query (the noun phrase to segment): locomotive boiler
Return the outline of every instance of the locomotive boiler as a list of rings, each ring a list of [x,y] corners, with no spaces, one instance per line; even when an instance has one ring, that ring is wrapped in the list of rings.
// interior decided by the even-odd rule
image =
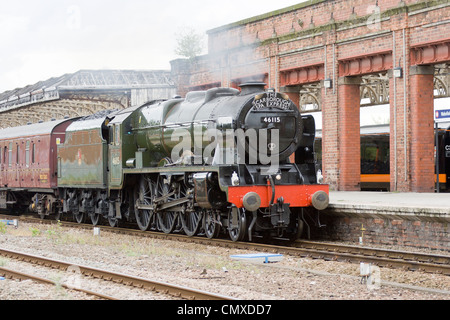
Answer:
[[[145,148],[152,153],[151,165],[157,165],[160,160],[166,157],[179,159],[182,155],[179,151],[192,151],[193,155],[197,157],[197,164],[204,164],[206,159],[200,157],[215,156],[217,144],[225,153],[224,149],[245,148],[245,154],[253,160],[254,164],[264,162],[261,158],[265,156],[274,161],[284,161],[295,152],[303,134],[303,121],[295,105],[289,100],[288,96],[273,92],[264,93],[264,84],[249,84],[242,86],[242,93],[238,90],[229,88],[217,88],[201,92],[190,92],[185,99],[173,100],[161,103],[149,105],[139,110],[134,120],[133,130],[136,135],[136,140],[139,148]],[[242,159],[234,159],[228,154],[220,154],[220,156],[229,155],[221,159],[223,163],[249,163]],[[251,141],[234,141],[233,137],[240,138],[254,139]],[[277,131],[276,143],[271,141],[273,131]],[[260,143],[265,146],[259,146],[258,138],[266,139]],[[182,138],[181,144],[178,138]]]

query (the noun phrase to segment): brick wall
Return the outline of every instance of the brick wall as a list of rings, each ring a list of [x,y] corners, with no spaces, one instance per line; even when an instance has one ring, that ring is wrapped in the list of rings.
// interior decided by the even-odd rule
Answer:
[[[323,214],[320,218],[321,225],[327,225],[322,228],[312,227],[311,232],[311,238],[314,240],[339,241],[347,241],[355,244],[359,244],[359,238],[364,232],[363,241],[364,245],[383,245],[402,246],[416,248],[425,248],[429,249],[446,250],[450,247],[450,224],[441,222],[404,220],[373,218],[334,216]],[[363,227],[366,231],[361,231]]]
[[[346,94],[340,94],[338,79],[343,76],[358,76],[373,73],[387,73],[398,67],[402,68],[403,77],[390,79],[391,131],[391,191],[407,191],[430,192],[434,183],[433,173],[429,174],[434,162],[429,153],[433,145],[429,128],[433,121],[430,115],[422,119],[428,129],[415,132],[420,113],[430,111],[430,100],[425,108],[417,107],[423,102],[422,89],[424,82],[410,74],[411,55],[418,45],[426,48],[428,43],[444,43],[443,50],[450,46],[450,3],[446,0],[381,0],[370,2],[362,0],[316,0],[302,3],[224,26],[208,31],[209,54],[200,58],[194,63],[190,62],[189,73],[182,79],[188,79],[188,84],[178,84],[184,88],[196,88],[212,86],[218,83],[223,86],[231,86],[253,76],[266,79],[268,86],[278,90],[285,89],[296,102],[295,87],[313,80],[307,78],[291,84],[291,88],[281,88],[285,70],[295,69],[306,74],[311,65],[318,65],[323,72],[319,80],[332,79],[333,89],[323,89],[321,93],[321,103],[323,114],[323,170],[325,181],[334,190],[354,190],[355,183],[341,182],[343,170],[359,170],[359,164],[347,162],[345,146],[355,142],[354,137],[341,131],[351,120],[342,111],[346,103]],[[425,57],[430,65],[450,60],[443,53],[439,59]],[[359,124],[356,120],[352,132],[359,131]],[[414,157],[420,154],[426,155],[419,159]],[[420,141],[419,136],[423,136],[424,141]],[[423,166],[414,164],[425,162]]]

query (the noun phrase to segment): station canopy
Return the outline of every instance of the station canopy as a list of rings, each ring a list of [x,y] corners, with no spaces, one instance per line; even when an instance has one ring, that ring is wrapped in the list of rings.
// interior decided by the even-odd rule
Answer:
[[[90,115],[105,109],[122,109],[137,104],[142,104],[150,100],[163,99],[168,99],[176,95],[176,85],[171,79],[171,71],[159,70],[81,70],[75,73],[67,74],[30,85],[0,93],[0,128],[3,128],[64,118]]]

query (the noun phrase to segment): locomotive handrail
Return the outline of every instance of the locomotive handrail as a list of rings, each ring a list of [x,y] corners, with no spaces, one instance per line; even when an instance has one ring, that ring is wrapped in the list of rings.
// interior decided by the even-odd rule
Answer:
[[[289,114],[296,114],[295,110],[286,110],[276,109],[276,112],[279,113],[284,114],[282,113]],[[255,109],[251,112],[256,113],[267,113],[267,110],[261,110]]]

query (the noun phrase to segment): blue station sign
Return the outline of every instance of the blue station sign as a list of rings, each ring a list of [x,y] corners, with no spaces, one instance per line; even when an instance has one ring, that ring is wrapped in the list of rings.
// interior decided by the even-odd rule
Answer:
[[[437,110],[435,113],[435,118],[438,119],[450,119],[450,110]]]

